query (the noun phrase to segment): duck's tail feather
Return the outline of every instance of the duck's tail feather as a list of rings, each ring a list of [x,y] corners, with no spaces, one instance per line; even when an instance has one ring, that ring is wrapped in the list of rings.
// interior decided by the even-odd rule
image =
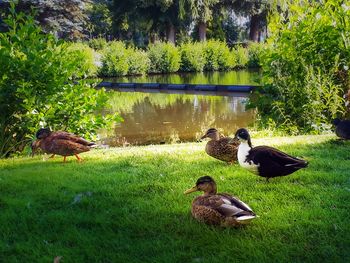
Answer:
[[[251,222],[249,221],[251,221],[257,217],[259,216],[253,215],[247,215],[245,216],[241,216],[236,218],[236,222],[237,221],[241,224],[247,224]]]

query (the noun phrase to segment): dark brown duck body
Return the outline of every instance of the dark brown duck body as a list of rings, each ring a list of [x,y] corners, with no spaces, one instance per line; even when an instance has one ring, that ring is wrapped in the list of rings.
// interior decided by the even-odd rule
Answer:
[[[64,156],[64,162],[66,157],[66,156],[70,156],[75,155],[80,162],[81,159],[78,154],[89,151],[91,147],[95,144],[84,139],[74,134],[63,131],[52,132],[47,129],[40,129],[37,133],[37,141],[33,145],[41,148],[43,152],[55,155],[55,154],[59,155]],[[33,153],[35,150],[33,148]]]
[[[217,159],[229,163],[227,164],[232,164],[232,163],[237,161],[237,152],[239,144],[239,141],[229,137],[220,136],[219,132],[215,129],[211,127],[206,133],[202,138],[202,139],[206,138],[210,138],[211,140],[207,142],[205,149],[206,153],[210,156]]]
[[[233,226],[234,227],[247,224],[257,216],[255,214],[249,206],[240,200],[238,198],[225,193],[216,193],[216,183],[210,176],[204,176],[197,180],[196,186],[186,191],[185,194],[187,194],[196,191],[204,191],[204,194],[195,198],[192,203],[191,213],[194,218],[199,221],[207,224],[224,226],[227,227]]]
[[[342,139],[349,140],[350,140],[350,120],[345,120],[335,119],[334,121],[333,119],[333,124],[334,124],[336,128],[335,127],[335,132],[338,137]]]
[[[267,146],[258,146],[253,148],[249,151],[249,155],[247,157],[247,162],[252,162],[258,166],[258,175],[263,177],[270,178],[281,176],[285,176],[293,173],[302,168],[307,167],[308,163],[303,160],[289,155],[274,148]]]
[[[239,139],[241,143],[238,150],[238,160],[240,165],[250,171],[258,175],[267,179],[280,176],[285,176],[293,173],[300,169],[308,166],[308,162],[304,160],[294,157],[272,147],[267,146],[263,146],[253,147],[251,143],[249,132],[245,129],[242,128],[237,131],[235,136]]]

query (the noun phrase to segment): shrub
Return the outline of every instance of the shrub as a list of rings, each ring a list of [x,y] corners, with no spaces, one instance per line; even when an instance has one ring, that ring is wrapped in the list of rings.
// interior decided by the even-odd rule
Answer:
[[[95,54],[94,50],[87,45],[82,43],[68,43],[67,45],[67,49],[68,55],[71,59],[79,62],[79,63],[77,67],[78,75],[77,77],[87,76],[92,77],[90,76],[95,76],[97,72],[97,65],[95,62]]]
[[[336,0],[323,3],[313,2],[301,5],[291,4],[288,10],[288,19],[283,20],[280,16],[274,16],[270,26],[273,30],[270,41],[273,47],[267,51],[263,58],[263,79],[264,87],[256,92],[251,101],[251,106],[256,106],[260,115],[260,126],[266,126],[273,122],[275,126],[290,133],[318,133],[329,129],[332,118],[344,114],[345,108],[342,96],[349,85],[349,75],[348,66],[350,62],[350,50],[348,46],[350,42],[350,35],[344,32],[350,32],[350,24],[345,21],[350,21],[350,8],[341,1]]]
[[[204,49],[205,59],[206,63],[205,64],[205,70],[212,71],[223,70],[227,70],[234,67],[235,63],[235,57],[231,54],[229,49],[226,43],[216,40],[210,40],[205,43]]]
[[[232,50],[233,55],[236,59],[236,67],[241,68],[247,67],[249,59],[248,50],[248,49],[241,46],[238,46]]]
[[[182,45],[181,45],[180,49],[181,59],[181,71],[192,72],[202,72],[204,68],[205,64],[205,60],[203,48],[203,44],[201,43],[187,43]]]
[[[54,130],[61,129],[77,133],[89,139],[93,138],[97,129],[110,123],[116,117],[96,115],[98,111],[106,104],[108,98],[103,90],[94,89],[95,84],[83,79],[72,81],[75,76],[79,76],[79,62],[76,57],[72,58],[63,42],[57,41],[52,34],[44,34],[34,20],[33,16],[22,13],[15,14],[15,7],[12,2],[10,13],[4,21],[8,27],[8,31],[0,34],[0,133],[0,157],[5,157],[22,150],[31,139],[40,126],[46,126]]]
[[[150,67],[150,60],[148,57],[147,53],[144,51],[132,48],[128,48],[128,63],[129,67],[128,74],[131,75],[142,75],[147,73]]]
[[[119,41],[113,41],[109,43],[109,44],[106,48],[106,49],[102,51],[102,56],[101,60],[102,66],[100,69],[100,74],[104,76],[111,76],[109,77],[118,76],[122,76],[127,74],[129,70],[129,66],[128,59],[129,52],[126,47],[124,43]]]
[[[247,66],[250,68],[256,68],[261,67],[261,61],[265,46],[264,44],[260,43],[253,42],[249,44],[248,49],[248,59]]]
[[[165,73],[176,72],[179,70],[180,64],[180,55],[177,48],[172,44],[170,43],[163,43],[159,43],[153,44],[149,46],[148,52],[148,56],[151,62],[150,72],[155,73]]]
[[[95,39],[91,39],[88,41],[88,45],[95,50],[100,51],[106,48],[108,44],[107,45],[107,41],[103,38],[93,38]]]

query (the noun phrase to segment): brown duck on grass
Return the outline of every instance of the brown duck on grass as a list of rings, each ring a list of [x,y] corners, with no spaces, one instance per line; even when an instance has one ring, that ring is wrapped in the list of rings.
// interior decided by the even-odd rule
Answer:
[[[204,194],[195,198],[192,203],[191,213],[194,218],[199,221],[208,224],[218,225],[228,227],[232,226],[235,227],[249,223],[253,219],[257,217],[249,206],[240,200],[238,198],[225,193],[217,193],[216,182],[209,176],[203,176],[198,179],[195,186],[183,193],[188,194],[197,191],[203,191]]]
[[[237,161],[237,154],[239,143],[238,139],[234,139],[229,137],[225,137],[219,134],[218,130],[214,128],[210,128],[206,133],[205,135],[201,137],[201,139],[208,138],[212,139],[211,140],[207,142],[205,149],[206,153],[210,156],[222,161],[229,163],[227,164],[231,164],[236,161]]]
[[[60,155],[64,157],[64,162],[66,161],[66,157],[69,156],[75,155],[78,160],[79,161],[83,160],[77,155],[80,153],[89,151],[91,147],[95,145],[95,143],[86,140],[74,134],[62,131],[53,132],[47,128],[40,128],[36,134],[37,140],[32,143],[32,154],[33,156],[38,148],[39,148],[44,152],[48,154],[52,154],[51,159],[55,154]]]

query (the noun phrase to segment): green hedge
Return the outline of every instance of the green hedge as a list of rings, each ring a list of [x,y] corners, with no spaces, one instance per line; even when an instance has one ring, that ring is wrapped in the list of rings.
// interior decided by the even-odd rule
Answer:
[[[95,64],[102,64],[99,68],[99,74],[102,76],[115,76],[134,75],[152,73],[191,72],[214,71],[220,71],[231,70],[236,68],[259,67],[260,65],[261,53],[266,45],[257,43],[252,43],[246,48],[240,46],[230,49],[225,42],[214,40],[210,40],[206,42],[192,42],[183,44],[177,47],[172,44],[159,42],[155,44],[151,44],[146,51],[132,47],[127,47],[124,42],[116,41],[107,42],[106,45],[97,43],[104,43],[104,39],[95,39],[90,41],[90,46],[96,46],[96,47],[101,54],[101,61],[95,61]]]
[[[151,62],[150,72],[153,73],[165,73],[176,72],[179,70],[180,66],[180,60],[181,62],[180,54],[177,48],[173,44],[169,43],[164,43],[160,42],[160,43],[153,44],[149,46],[148,51],[148,56]]]
[[[67,43],[67,48],[68,56],[72,60],[78,61],[78,71],[77,69],[78,76],[76,77],[89,76],[95,76],[97,73],[98,68],[96,62],[97,53],[91,48],[87,45],[83,43]]]
[[[181,61],[181,65],[180,70],[186,72],[202,72],[206,63],[205,57],[204,54],[204,43],[200,43],[196,42],[198,43],[186,43],[180,46]]]

